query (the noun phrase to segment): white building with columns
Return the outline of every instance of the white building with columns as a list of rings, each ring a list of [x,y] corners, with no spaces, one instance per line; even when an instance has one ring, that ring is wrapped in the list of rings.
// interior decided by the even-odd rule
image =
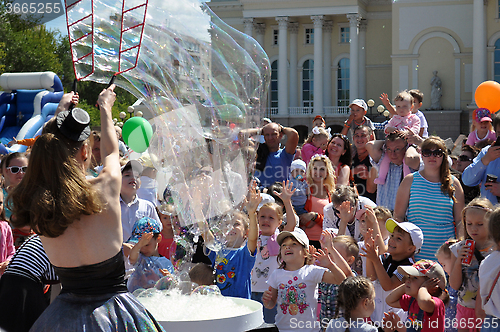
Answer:
[[[376,106],[368,113],[376,116],[380,93],[387,92],[392,99],[397,92],[406,89],[418,88],[424,93],[423,110],[429,121],[429,132],[452,137],[467,131],[467,111],[475,106],[473,95],[476,87],[485,80],[500,80],[500,0],[334,0],[212,0],[209,4],[213,11],[229,25],[256,39],[270,57],[272,71],[272,79],[268,102],[268,116],[283,124],[310,130],[312,117],[319,114],[325,117],[328,125],[339,125],[347,116],[349,102],[356,98],[373,99]],[[431,80],[436,70],[442,83],[441,110],[424,111],[430,108]]]

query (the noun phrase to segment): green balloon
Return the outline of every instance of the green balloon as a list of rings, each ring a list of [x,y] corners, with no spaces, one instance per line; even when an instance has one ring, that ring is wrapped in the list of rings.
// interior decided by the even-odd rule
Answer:
[[[124,124],[122,130],[122,136],[125,143],[135,152],[140,153],[144,152],[149,146],[151,138],[153,134],[153,130],[151,124],[145,119],[141,117],[134,117],[127,120]]]

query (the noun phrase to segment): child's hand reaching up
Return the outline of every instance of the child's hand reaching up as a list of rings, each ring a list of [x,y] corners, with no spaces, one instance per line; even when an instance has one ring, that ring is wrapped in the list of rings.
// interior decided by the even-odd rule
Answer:
[[[389,108],[389,106],[393,106],[390,103],[390,101],[387,93],[382,93],[380,97],[379,97],[383,105],[387,108]]]
[[[327,268],[331,267],[330,266],[335,264],[332,260],[330,256],[327,249],[318,249],[312,256],[316,261],[317,265]]]
[[[365,244],[365,254],[360,253],[361,256],[365,257],[369,260],[371,261],[375,261],[379,259],[379,255],[378,246],[375,245],[375,241],[373,237],[373,230],[369,229],[366,234],[364,242]]]
[[[282,183],[283,189],[281,193],[275,192],[274,192],[283,202],[290,201],[293,194],[296,190],[296,188],[293,188],[293,185],[291,181],[287,180],[286,183],[284,180]]]
[[[332,234],[328,231],[327,230],[323,230],[319,241],[321,245],[322,248],[326,248],[329,249],[333,247],[333,238]]]
[[[249,189],[249,197],[248,201],[246,205],[248,213],[255,213],[257,209],[258,206],[262,200],[262,198],[260,194],[260,190],[258,190],[255,181],[253,181]]]

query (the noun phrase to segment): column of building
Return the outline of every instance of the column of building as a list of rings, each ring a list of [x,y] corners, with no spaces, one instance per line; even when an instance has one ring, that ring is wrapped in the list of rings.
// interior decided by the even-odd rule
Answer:
[[[290,69],[289,73],[290,77],[289,92],[289,107],[298,107],[298,81],[297,83],[298,78],[297,63],[298,48],[297,44],[298,32],[299,23],[293,22],[289,24],[290,40],[290,55],[289,53],[290,61]]]
[[[254,18],[244,18],[243,21],[244,29],[244,33],[249,36],[251,37],[253,36],[254,22]]]
[[[365,99],[367,98],[366,93],[366,33],[367,27],[366,20],[363,20],[360,22],[359,29],[359,80],[358,84],[359,98]]]
[[[332,106],[332,79],[331,72],[332,74],[331,61],[331,56],[332,52],[331,45],[333,21],[325,21],[323,25],[323,31],[324,35],[323,42],[324,45],[323,56],[323,106],[326,107]]]
[[[349,21],[350,27],[350,77],[349,75],[350,83],[349,87],[350,91],[350,98],[351,102],[354,99],[359,98],[359,88],[358,77],[359,73],[358,69],[359,63],[359,40],[358,36],[359,32],[359,24],[362,17],[358,14],[348,14],[347,17]]]
[[[288,78],[287,41],[287,33],[289,17],[284,16],[276,17],[279,26],[278,43],[279,48],[278,71],[278,115],[288,115],[288,97],[287,93],[288,87]]]
[[[264,38],[266,27],[265,23],[256,23],[254,27],[256,32],[256,36],[255,38],[262,48],[264,48]]]
[[[474,36],[473,41],[472,88],[473,86],[473,93],[478,85],[487,79],[487,72],[486,49],[487,44],[486,33],[486,17],[484,0],[473,0],[473,30],[472,35]],[[472,104],[475,106],[474,93],[472,95]]]
[[[323,39],[322,32],[324,19],[324,15],[315,15],[310,17],[314,24],[314,87],[313,91],[314,95],[314,108],[313,112],[316,114],[323,114],[323,50]]]

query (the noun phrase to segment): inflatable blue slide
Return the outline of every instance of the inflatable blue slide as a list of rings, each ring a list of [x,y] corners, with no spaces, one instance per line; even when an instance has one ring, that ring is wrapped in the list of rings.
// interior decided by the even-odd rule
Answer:
[[[62,83],[56,74],[52,72],[35,72],[33,73],[5,73],[0,76],[0,86],[4,91],[0,96],[0,141],[4,146],[0,146],[0,153],[19,152],[24,152],[27,147],[23,145],[16,144],[11,147],[5,147],[14,137],[18,140],[28,138],[33,138],[40,134],[43,126],[54,114],[58,104],[64,93]]]

